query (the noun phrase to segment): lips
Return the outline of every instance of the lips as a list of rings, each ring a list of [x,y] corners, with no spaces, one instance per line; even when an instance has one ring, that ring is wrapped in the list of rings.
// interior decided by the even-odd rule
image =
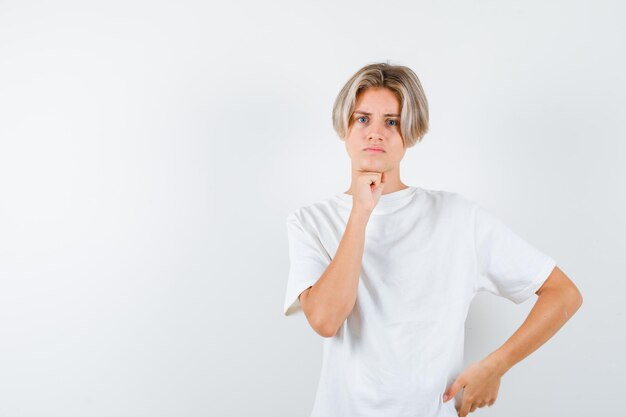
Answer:
[[[378,153],[385,152],[383,148],[377,147],[367,147],[369,148],[365,148],[364,151],[375,152],[380,152]]]

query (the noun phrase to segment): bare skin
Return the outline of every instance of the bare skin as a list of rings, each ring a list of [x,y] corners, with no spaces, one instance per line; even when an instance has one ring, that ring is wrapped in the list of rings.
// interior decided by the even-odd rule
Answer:
[[[345,230],[335,255],[328,267],[315,284],[300,294],[300,302],[307,319],[314,330],[323,337],[330,337],[334,336],[352,310],[355,305],[365,239],[365,230],[371,213],[378,201],[385,185],[385,173],[361,172],[354,176],[354,186],[353,207]]]
[[[478,408],[486,405],[491,406],[496,400],[502,376],[517,363],[536,350],[554,335],[571,317],[582,305],[582,296],[576,286],[563,272],[560,268],[555,267],[543,285],[537,291],[538,298],[524,322],[508,340],[499,348],[480,361],[470,365],[464,370],[448,388],[444,394],[443,402],[450,401],[462,387],[463,393],[461,399],[455,405],[458,415],[464,417]]]
[[[302,292],[299,298],[300,303],[310,325],[316,332],[324,337],[333,337],[351,312],[355,305],[365,240],[365,230],[371,214],[383,193],[398,191],[407,187],[399,179],[399,165],[405,151],[399,125],[400,103],[394,93],[385,88],[369,88],[358,96],[345,140],[345,145],[352,162],[352,179],[350,188],[346,193],[352,195],[353,205],[345,230],[335,255],[328,267],[315,284]],[[382,148],[381,153],[367,150],[368,146]]]
[[[352,162],[352,182],[346,193],[353,196],[353,206],[347,225],[335,256],[324,273],[314,285],[300,294],[300,302],[309,322],[315,331],[326,338],[334,336],[352,310],[355,304],[364,245],[365,231],[370,215],[382,195],[408,188],[400,179],[400,164],[405,152],[399,126],[400,103],[393,93],[385,88],[369,88],[357,97],[354,113],[351,117],[349,132],[345,139],[345,145]],[[556,266],[548,278],[536,293],[539,297],[523,324],[501,347],[481,360],[467,367],[446,390],[443,401],[450,401],[462,388],[462,396],[455,406],[460,417],[465,417],[477,408],[493,404],[496,400],[502,376],[515,364],[523,359],[552,337],[577,310],[582,303],[582,297],[575,284]],[[364,150],[370,146],[382,147],[385,152],[373,152]]]
[[[386,173],[384,193],[390,193],[407,188],[400,178],[400,163],[406,152],[400,129],[400,102],[391,90],[384,88],[368,88],[358,96],[355,105],[355,109],[350,119],[348,135],[344,139],[346,150],[351,160],[352,182],[347,194],[355,195],[355,184],[359,184],[356,179],[363,173],[369,172],[376,173]],[[377,152],[365,151],[369,147],[381,147],[384,152]],[[361,201],[363,197],[359,194],[356,200]]]

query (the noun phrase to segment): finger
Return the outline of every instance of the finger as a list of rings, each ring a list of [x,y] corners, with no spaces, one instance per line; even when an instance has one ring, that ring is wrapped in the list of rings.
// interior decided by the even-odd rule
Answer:
[[[453,383],[445,392],[443,398],[443,402],[445,402],[454,397],[462,386],[462,385],[459,379],[458,379],[453,382]]]
[[[466,417],[469,412],[470,412],[471,402],[472,401],[467,400],[464,398],[460,409],[459,416],[462,417]]]

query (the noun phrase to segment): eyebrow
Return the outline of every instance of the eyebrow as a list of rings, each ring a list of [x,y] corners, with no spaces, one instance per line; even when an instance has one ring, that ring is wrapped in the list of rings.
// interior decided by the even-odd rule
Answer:
[[[354,111],[354,113],[362,114],[364,115],[371,116],[371,113],[367,112],[362,112],[364,111],[356,110],[358,111]],[[400,117],[400,115],[399,114],[391,113],[387,113],[383,115],[385,116]]]

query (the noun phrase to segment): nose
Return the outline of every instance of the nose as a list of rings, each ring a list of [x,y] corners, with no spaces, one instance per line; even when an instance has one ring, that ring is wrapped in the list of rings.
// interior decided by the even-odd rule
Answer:
[[[379,132],[382,132],[383,126],[380,125],[380,123],[372,123],[369,130],[368,135],[368,140],[372,140],[379,141],[383,139],[383,135]]]
[[[377,131],[372,129],[367,137],[367,140],[370,140],[379,141],[383,139],[382,135]]]

